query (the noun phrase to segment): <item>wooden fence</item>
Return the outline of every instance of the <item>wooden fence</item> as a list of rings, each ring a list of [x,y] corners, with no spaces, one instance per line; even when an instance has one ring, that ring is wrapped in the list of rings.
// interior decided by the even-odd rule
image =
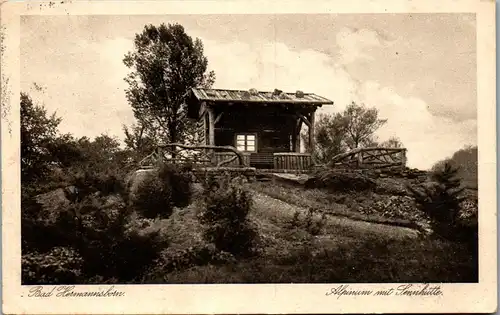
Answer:
[[[242,167],[248,165],[247,160],[242,152],[231,146],[223,146],[195,145],[193,146],[175,143],[158,146],[155,151],[139,162],[139,166],[142,168],[156,167],[160,162],[176,164],[188,163],[197,166],[215,166],[220,167],[229,165],[233,166]]]
[[[310,154],[304,153],[287,152],[285,153],[274,153],[274,168],[278,170],[298,170],[300,171],[310,169],[312,165],[312,159]]]
[[[369,148],[358,148],[342,154],[335,156],[330,163],[330,166],[336,167],[340,166],[362,168],[374,168],[397,167],[406,168],[406,148],[396,148],[374,147]]]
[[[232,160],[224,165],[228,166],[239,166],[239,164],[238,159],[232,159],[236,156],[234,152],[215,152],[214,155],[214,159],[215,159],[213,164],[217,165],[225,161]],[[250,165],[249,155],[248,154],[244,154],[242,155],[243,159],[243,164],[246,165]]]

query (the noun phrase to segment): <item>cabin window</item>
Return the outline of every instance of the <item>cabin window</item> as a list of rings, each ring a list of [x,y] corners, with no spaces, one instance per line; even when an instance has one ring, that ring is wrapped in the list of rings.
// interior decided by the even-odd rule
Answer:
[[[255,134],[237,134],[236,137],[236,147],[239,151],[250,152],[255,152],[256,150],[256,138]]]

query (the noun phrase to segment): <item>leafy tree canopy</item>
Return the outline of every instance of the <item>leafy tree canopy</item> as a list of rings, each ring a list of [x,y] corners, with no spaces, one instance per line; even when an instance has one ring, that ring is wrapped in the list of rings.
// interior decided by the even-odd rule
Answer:
[[[132,107],[141,132],[132,131],[128,133],[128,144],[141,142],[141,139],[131,140],[139,135],[148,139],[153,139],[157,142],[184,142],[191,123],[187,118],[186,113],[185,97],[190,88],[197,87],[208,87],[212,85],[215,79],[215,74],[207,71],[208,61],[204,54],[203,45],[200,39],[194,39],[187,35],[183,27],[178,24],[161,24],[160,26],[146,25],[141,33],[135,35],[134,50],[128,53],[123,60],[125,65],[132,70],[125,79],[129,86],[126,92],[127,99]]]
[[[47,111],[41,106],[35,105],[29,95],[21,92],[20,100],[21,150],[21,176],[22,181],[34,181],[44,176],[48,170],[51,162],[55,162],[51,153],[50,149],[53,145],[58,133],[58,125],[62,122],[60,118],[56,117],[55,113],[48,115]]]
[[[336,155],[345,152],[346,150],[344,142],[345,130],[344,122],[340,113],[335,115],[320,115],[318,120],[316,123],[316,130],[315,134],[316,142],[316,151],[315,149],[316,158],[320,161],[327,161]]]
[[[140,125],[132,125],[131,127],[123,126],[123,128],[125,135],[125,144],[127,148],[133,152],[138,158],[143,157],[153,151],[156,142],[155,135],[148,131],[145,125],[138,124]]]
[[[397,148],[403,148],[404,146],[401,140],[397,137],[392,137],[387,140],[379,144],[380,147]]]
[[[315,150],[317,160],[326,162],[336,155],[360,147],[366,147],[377,146],[375,132],[388,121],[378,117],[378,110],[375,108],[368,108],[364,105],[359,105],[353,102],[342,112],[332,115],[320,115],[316,125],[315,135],[316,141],[316,146]]]
[[[343,112],[342,118],[345,128],[345,136],[344,141],[350,150],[360,147],[364,147],[372,145],[375,141],[375,132],[387,122],[387,119],[378,119],[378,110],[375,108],[368,108],[364,105],[359,105],[353,102]]]

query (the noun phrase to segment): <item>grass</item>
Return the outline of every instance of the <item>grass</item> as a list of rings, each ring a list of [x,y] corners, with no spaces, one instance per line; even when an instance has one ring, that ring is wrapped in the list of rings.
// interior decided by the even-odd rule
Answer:
[[[374,213],[369,215],[362,213],[353,209],[357,202],[363,202],[372,197],[366,193],[358,195],[345,193],[339,193],[333,194],[321,189],[307,189],[274,183],[271,185],[265,182],[252,183],[252,189],[276,199],[301,207],[318,209],[321,212],[337,216],[344,217],[354,220],[412,228],[419,229],[420,225],[413,220],[397,218],[392,218]]]
[[[415,240],[407,240],[388,243],[377,238],[370,241],[353,241],[340,244],[336,247],[321,250],[316,246],[311,247],[309,243],[304,243],[285,256],[264,256],[257,259],[242,261],[222,266],[207,265],[203,266],[198,266],[168,274],[165,279],[169,283],[349,283],[412,282],[477,282],[477,271],[471,258],[463,248],[452,244],[433,241]],[[453,253],[453,260],[449,256],[442,253]]]
[[[354,220],[345,216],[328,215],[324,229],[324,233],[338,237],[342,235],[359,238],[363,238],[367,235],[382,235],[386,238],[401,238],[409,235],[416,236],[416,231],[410,230],[405,228],[370,222],[359,220]],[[254,204],[253,216],[266,220],[283,230],[289,229],[290,222],[297,211],[299,212],[302,218],[307,214],[307,208],[303,207],[257,192],[253,194]],[[321,215],[319,213],[315,215],[315,220],[319,220]]]
[[[221,263],[208,262],[168,271],[159,263],[142,282],[147,283],[174,283],[185,284],[218,283],[343,283],[362,282],[366,283],[387,282],[477,282],[477,261],[464,245],[418,237],[414,231],[409,229],[354,220],[347,217],[328,216],[323,230],[317,235],[312,235],[303,228],[291,223],[295,212],[301,213],[302,221],[307,209],[291,203],[287,203],[259,192],[254,192],[252,210],[249,217],[256,225],[259,231],[261,252],[258,256]],[[171,244],[169,251],[181,251],[186,248],[202,244],[201,235],[201,227],[195,218],[202,204],[196,201],[185,209],[176,209],[171,219],[155,222],[163,225]]]

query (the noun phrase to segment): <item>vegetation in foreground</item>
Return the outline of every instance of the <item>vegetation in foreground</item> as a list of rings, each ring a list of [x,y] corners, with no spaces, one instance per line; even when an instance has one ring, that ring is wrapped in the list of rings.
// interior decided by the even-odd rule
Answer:
[[[400,233],[398,227],[393,228],[397,233],[391,234],[369,224],[363,229],[357,229],[355,225],[339,224],[332,216],[308,208],[292,206],[284,211],[278,210],[285,204],[272,198],[263,199],[252,189],[253,183],[245,183],[244,179],[224,177],[201,183],[192,183],[189,170],[168,165],[150,176],[157,177],[173,173],[191,186],[183,199],[189,201],[176,206],[171,194],[173,187],[166,184],[173,181],[143,180],[138,191],[151,190],[157,194],[164,194],[156,206],[156,215],[151,211],[143,212],[144,201],[137,200],[152,193],[131,197],[117,193],[101,194],[94,193],[56,212],[39,208],[40,204],[26,205],[22,210],[33,215],[23,217],[23,284],[45,283],[195,283],[350,282],[477,282],[477,262],[468,243],[450,238],[416,237],[410,233]],[[80,221],[68,215],[78,209]],[[41,245],[39,235],[45,235]]]

